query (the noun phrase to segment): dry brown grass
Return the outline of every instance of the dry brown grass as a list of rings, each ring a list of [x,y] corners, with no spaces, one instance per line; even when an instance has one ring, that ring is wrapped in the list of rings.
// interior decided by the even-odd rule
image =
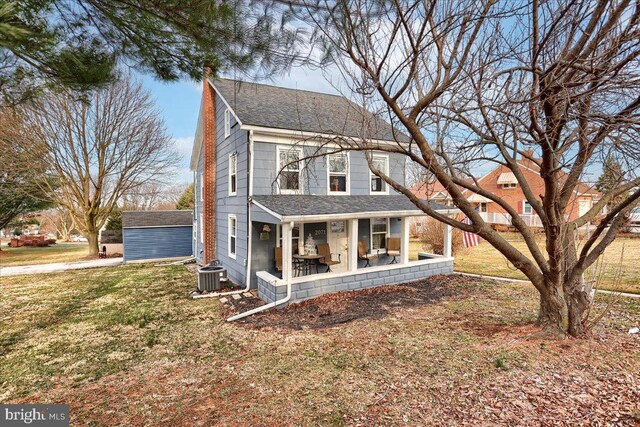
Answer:
[[[47,247],[26,247],[12,248],[3,243],[0,255],[0,267],[41,264],[47,263],[81,261],[87,258],[88,254],[88,248],[87,243],[63,243]]]
[[[598,324],[592,340],[541,341],[535,338],[536,295],[530,286],[452,283],[454,294],[420,304],[395,306],[393,296],[383,302],[386,315],[355,320],[328,328],[292,330],[272,326],[257,330],[244,325],[224,322],[217,299],[189,300],[185,296],[195,285],[195,277],[181,267],[134,266],[36,276],[11,277],[0,289],[0,402],[58,402],[71,404],[72,425],[146,426],[275,425],[576,425],[587,421],[633,426],[640,413],[640,337],[626,334],[627,328],[639,322],[640,303],[627,299],[616,301],[610,313]]]

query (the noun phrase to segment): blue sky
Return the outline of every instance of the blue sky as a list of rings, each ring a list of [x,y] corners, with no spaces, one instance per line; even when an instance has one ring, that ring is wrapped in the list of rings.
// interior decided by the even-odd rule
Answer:
[[[199,110],[202,88],[202,82],[195,82],[187,80],[173,83],[165,83],[145,75],[137,75],[147,90],[149,90],[156,103],[156,107],[164,119],[169,134],[172,138],[174,147],[180,157],[178,169],[171,184],[187,184],[192,182],[192,175],[189,169],[189,163]],[[299,68],[294,68],[286,75],[280,76],[264,83],[287,87],[331,93],[337,92],[319,70],[311,70]]]

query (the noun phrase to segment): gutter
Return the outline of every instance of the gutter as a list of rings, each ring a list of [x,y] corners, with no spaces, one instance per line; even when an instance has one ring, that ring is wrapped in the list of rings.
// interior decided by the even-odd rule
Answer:
[[[279,305],[287,302],[290,300],[292,293],[291,278],[287,282],[287,292],[286,297],[268,304],[264,305],[248,311],[232,316],[226,319],[227,322],[232,322],[252,315],[275,307]]]

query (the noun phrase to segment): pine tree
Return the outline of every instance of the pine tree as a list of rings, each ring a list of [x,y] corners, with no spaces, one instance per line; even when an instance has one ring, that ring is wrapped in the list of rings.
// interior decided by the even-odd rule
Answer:
[[[623,182],[624,176],[624,172],[620,163],[612,157],[607,157],[604,163],[602,173],[595,185],[597,190],[604,194],[608,193],[615,189]],[[620,202],[624,195],[611,200],[607,205],[609,207],[613,206]]]
[[[181,196],[176,204],[176,209],[181,210],[190,210],[194,208],[194,185],[190,184],[185,190]]]

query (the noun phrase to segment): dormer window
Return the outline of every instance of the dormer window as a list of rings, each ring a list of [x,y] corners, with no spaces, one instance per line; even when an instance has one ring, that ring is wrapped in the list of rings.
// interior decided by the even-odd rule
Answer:
[[[302,149],[278,147],[278,185],[281,194],[299,194],[302,190],[302,181],[301,177],[302,163]]]
[[[516,188],[517,186],[517,180],[513,172],[502,172],[498,177],[497,182],[498,186],[504,189],[509,189]]]
[[[345,153],[336,153],[328,156],[328,194],[348,194],[348,155]]]
[[[382,178],[376,175],[370,170],[370,180],[371,184],[370,191],[371,194],[387,194],[388,190],[387,185],[382,179]],[[384,174],[388,176],[388,157],[383,155],[373,155],[372,158],[373,167],[377,169]]]

